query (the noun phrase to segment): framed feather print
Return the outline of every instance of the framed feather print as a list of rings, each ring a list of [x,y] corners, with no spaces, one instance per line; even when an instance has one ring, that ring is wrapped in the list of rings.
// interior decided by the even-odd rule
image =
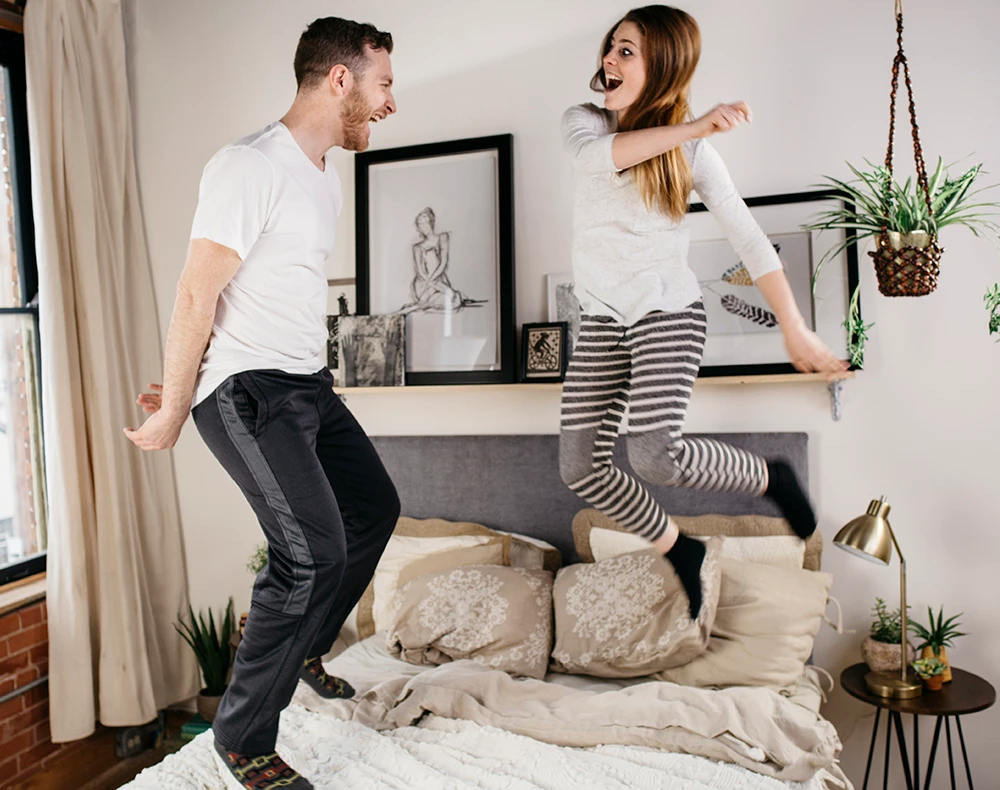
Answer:
[[[701,286],[708,320],[708,334],[700,376],[766,375],[797,372],[788,360],[780,325],[720,225],[703,203],[691,204],[686,222],[690,237],[689,263]],[[827,203],[844,200],[836,193],[826,191],[783,194],[744,200],[779,256],[797,304],[808,325],[843,359],[850,360],[847,330],[844,325],[859,278],[856,246],[850,245],[829,259],[813,283],[817,263],[845,240],[844,232],[814,232],[803,229]],[[860,299],[857,308],[860,320]]]

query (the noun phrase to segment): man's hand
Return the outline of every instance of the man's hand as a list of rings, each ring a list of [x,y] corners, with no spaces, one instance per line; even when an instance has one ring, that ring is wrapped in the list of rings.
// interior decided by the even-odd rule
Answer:
[[[136,403],[142,407],[144,412],[151,414],[156,412],[162,407],[162,392],[163,388],[162,384],[149,384],[148,387],[151,392],[141,393],[138,397]]]
[[[124,433],[135,445],[146,451],[168,449],[175,445],[187,416],[187,411],[179,412],[166,411],[162,409],[162,385],[150,384],[148,388],[152,391],[138,395],[137,402],[145,412],[151,415],[139,429],[125,428]]]

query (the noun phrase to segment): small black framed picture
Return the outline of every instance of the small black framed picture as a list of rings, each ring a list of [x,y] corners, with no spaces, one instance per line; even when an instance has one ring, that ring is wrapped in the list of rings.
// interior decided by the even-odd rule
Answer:
[[[564,380],[568,363],[568,344],[569,326],[567,322],[526,323],[522,327],[521,354],[521,381],[527,383],[560,382]]]

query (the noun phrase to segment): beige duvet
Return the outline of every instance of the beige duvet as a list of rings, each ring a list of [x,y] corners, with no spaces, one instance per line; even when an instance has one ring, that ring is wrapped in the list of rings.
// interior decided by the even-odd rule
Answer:
[[[399,676],[381,682],[352,702],[318,703],[324,711],[382,731],[412,726],[428,715],[474,722],[561,746],[582,747],[617,744],[649,747],[738,764],[752,771],[784,781],[807,782],[822,773],[830,787],[850,787],[836,761],[842,745],[832,724],[770,689],[741,687],[716,691],[685,687],[655,680],[601,693],[532,679],[517,679],[466,660],[430,669],[413,677]],[[309,703],[300,693],[296,700]]]

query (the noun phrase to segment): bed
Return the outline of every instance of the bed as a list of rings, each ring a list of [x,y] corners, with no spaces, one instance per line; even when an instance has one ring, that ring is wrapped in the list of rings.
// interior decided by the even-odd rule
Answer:
[[[618,670],[637,654],[608,653],[603,664],[592,647],[575,645],[564,627],[572,593],[601,567],[614,571],[644,561],[646,553],[564,488],[558,474],[558,442],[554,436],[378,437],[374,441],[399,491],[405,517],[397,531],[399,547],[428,546],[434,541],[465,540],[449,557],[466,556],[462,563],[441,567],[442,551],[401,562],[396,536],[380,571],[326,665],[328,672],[348,679],[358,692],[352,701],[322,700],[302,683],[281,720],[278,750],[319,788],[628,788],[657,787],[826,790],[851,787],[837,763],[841,741],[819,711],[830,678],[807,660],[814,634],[776,634],[788,644],[774,650],[758,635],[726,632],[726,612],[743,611],[754,584],[762,581],[784,600],[802,597],[782,589],[780,578],[807,578],[823,608],[829,581],[819,570],[821,543],[818,537],[790,560],[737,555],[761,545],[789,547],[769,502],[749,497],[659,489],[653,495],[673,514],[683,517],[682,529],[706,538],[718,581],[711,623],[686,622],[688,636],[705,638],[699,658],[660,672],[636,675],[635,667]],[[474,651],[447,650],[449,637],[416,635],[407,608],[424,611],[435,581],[459,576],[479,590],[495,576],[530,583],[524,590],[556,611],[542,669],[512,671],[498,658],[499,631],[490,632]],[[126,785],[130,790],[223,788],[209,731]],[[715,435],[766,457],[782,456],[808,481],[807,436],[795,433]],[[711,673],[750,673],[746,681],[716,683]],[[500,657],[531,658],[527,638]],[[620,622],[629,615],[617,610],[607,616],[576,612],[577,617]],[[510,609],[529,619],[530,598],[511,599]],[[758,679],[747,657],[754,652],[767,659]],[[523,560],[537,548],[537,562],[513,568],[518,545]],[[747,569],[749,580],[736,585],[736,567]],[[781,664],[782,650],[797,652],[795,660]],[[490,550],[501,551],[503,560],[483,560]],[[620,447],[616,461],[628,470],[628,459]],[[767,565],[772,562],[802,565],[793,569]],[[545,577],[549,586],[540,594],[537,580]],[[642,642],[642,659],[648,658],[649,643]]]

